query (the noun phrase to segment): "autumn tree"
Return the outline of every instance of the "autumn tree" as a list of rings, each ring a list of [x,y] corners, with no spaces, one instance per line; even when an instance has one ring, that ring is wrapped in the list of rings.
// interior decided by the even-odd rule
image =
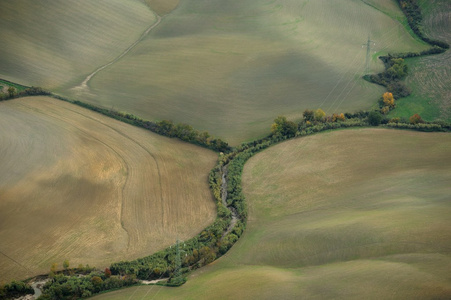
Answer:
[[[112,274],[111,270],[107,267],[106,269],[105,267],[104,274],[106,278],[110,278]]]
[[[57,268],[57,263],[53,263],[51,266],[50,271],[54,273],[56,272]]]
[[[315,114],[313,110],[306,109],[303,113],[303,117],[305,121],[314,121],[314,114]]]
[[[321,108],[319,108],[315,111],[314,116],[316,121],[322,121],[324,118],[326,114],[325,113]]]
[[[387,92],[383,94],[383,101],[384,105],[389,107],[392,108],[395,106],[394,98],[392,93],[388,92]]]
[[[345,115],[343,113],[339,114],[334,113],[332,116],[332,122],[345,121]]]
[[[410,123],[413,124],[423,123],[423,121],[420,115],[416,114],[412,115],[409,119]]]

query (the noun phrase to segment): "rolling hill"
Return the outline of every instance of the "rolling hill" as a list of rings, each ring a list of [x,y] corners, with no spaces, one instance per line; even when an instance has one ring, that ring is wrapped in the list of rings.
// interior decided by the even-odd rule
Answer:
[[[213,221],[216,215],[216,208],[208,184],[208,173],[215,163],[217,156],[214,152],[175,140],[163,137],[59,100],[43,97],[29,97],[0,103],[0,154],[0,277],[2,281],[26,278],[30,276],[49,272],[50,265],[56,261],[61,269],[63,260],[68,259],[73,267],[83,264],[105,268],[112,262],[145,256],[171,245],[178,238],[188,238],[196,234]]]
[[[450,258],[451,240],[449,188],[451,164],[449,153],[451,142],[450,134],[413,132],[382,129],[361,129],[336,131],[288,141],[272,147],[250,159],[243,173],[243,186],[249,205],[249,220],[245,234],[226,256],[207,267],[193,273],[185,285],[176,289],[155,286],[130,288],[94,298],[99,299],[247,299],[447,299],[451,296]]]
[[[303,110],[321,107],[328,113],[369,109],[381,95],[385,89],[361,80],[366,64],[366,44],[369,35],[373,42],[369,64],[371,71],[382,70],[377,55],[393,52],[425,49],[426,45],[412,37],[405,27],[405,19],[397,6],[391,1],[360,1],[352,0],[326,1],[262,0],[248,1],[192,0],[163,2],[154,0],[146,2],[164,18],[157,17],[142,1],[117,1],[107,5],[102,1],[71,2],[52,0],[41,6],[29,0],[6,1],[3,6],[0,27],[0,37],[4,41],[0,62],[0,77],[32,85],[39,85],[75,99],[135,114],[144,119],[157,120],[169,119],[187,124],[235,144],[263,136],[276,115],[285,114],[291,119],[299,118]]]

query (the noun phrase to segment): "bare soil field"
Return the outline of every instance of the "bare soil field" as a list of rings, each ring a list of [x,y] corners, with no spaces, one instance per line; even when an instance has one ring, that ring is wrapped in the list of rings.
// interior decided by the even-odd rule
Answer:
[[[0,103],[0,230],[0,277],[2,282],[48,272],[52,263],[57,262],[62,269],[62,262],[67,258],[73,267],[83,264],[100,267],[104,267],[115,261],[140,257],[164,248],[175,242],[177,238],[188,238],[196,234],[215,219],[216,209],[208,184],[208,173],[215,163],[217,157],[214,152],[175,140],[163,137],[100,115],[68,103],[45,97],[28,97]]]
[[[180,288],[140,287],[119,291],[96,297],[94,299],[330,299],[449,299],[451,295],[451,220],[450,183],[451,177],[451,135],[443,133],[425,133],[379,129],[358,129],[337,131],[291,140],[269,148],[250,159],[243,172],[243,186],[250,209],[248,225],[245,233],[229,253],[211,265],[192,274],[186,284]]]

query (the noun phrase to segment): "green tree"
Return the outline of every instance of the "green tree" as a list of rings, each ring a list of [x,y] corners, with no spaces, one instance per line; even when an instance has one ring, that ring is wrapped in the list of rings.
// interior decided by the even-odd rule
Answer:
[[[368,121],[370,125],[375,126],[379,126],[377,125],[381,124],[382,119],[382,115],[379,112],[375,111],[371,111],[368,116]]]
[[[389,77],[393,79],[401,79],[405,77],[407,75],[408,69],[407,65],[404,63],[404,59],[400,58],[396,59],[392,59],[391,62],[392,66],[386,70]]]
[[[10,86],[8,89],[8,93],[10,98],[13,98],[16,94],[16,89],[14,87]]]
[[[67,271],[68,267],[69,269],[70,264],[68,259],[66,259],[65,261],[64,259],[63,266],[64,270]]]
[[[294,122],[290,121],[289,121],[283,116],[278,116],[274,121],[274,122],[271,127],[271,131],[273,135],[278,136],[284,136],[291,137],[295,135],[297,130],[297,126]]]

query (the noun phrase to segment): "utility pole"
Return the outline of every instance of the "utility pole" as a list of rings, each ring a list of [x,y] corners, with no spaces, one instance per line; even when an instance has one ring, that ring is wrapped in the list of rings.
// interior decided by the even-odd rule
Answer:
[[[365,74],[368,74],[369,72],[370,55],[371,53],[371,43],[374,43],[375,46],[375,42],[370,40],[370,36],[368,34],[368,38],[367,43],[362,45],[362,49],[365,45],[367,49],[366,57],[365,70]]]
[[[179,239],[177,239],[176,244],[176,254],[175,263],[174,278],[178,278],[180,276],[181,262],[180,252],[179,245]]]

